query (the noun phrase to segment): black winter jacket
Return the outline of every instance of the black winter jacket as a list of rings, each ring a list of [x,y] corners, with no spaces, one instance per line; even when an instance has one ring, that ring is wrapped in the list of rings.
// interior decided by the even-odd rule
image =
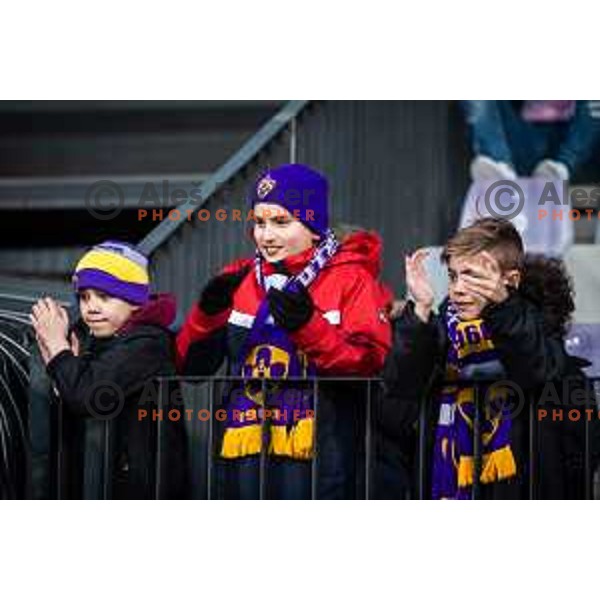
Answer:
[[[78,357],[66,349],[52,359],[46,367],[60,399],[65,405],[67,422],[73,429],[83,425],[82,419],[106,422],[110,426],[112,482],[110,496],[114,498],[147,499],[157,497],[178,498],[187,496],[187,457],[184,421],[170,421],[165,418],[161,424],[160,465],[157,465],[158,425],[151,417],[153,409],[158,409],[158,385],[154,377],[175,375],[172,335],[166,328],[173,319],[175,312],[173,299],[160,294],[133,317],[122,331],[108,339],[96,339],[86,333],[85,328],[79,327],[81,350]],[[162,399],[163,415],[168,409],[167,396],[172,397],[169,392],[164,392]],[[147,416],[140,419],[139,408],[147,409]],[[78,438],[81,445],[81,436],[73,435],[72,439]],[[77,497],[81,490],[70,492]]]
[[[522,388],[526,402],[525,407],[513,420],[511,445],[517,462],[518,476],[512,480],[481,486],[481,493],[483,498],[527,498],[531,494],[537,498],[582,498],[585,494],[585,481],[586,409],[594,409],[595,405],[588,381],[582,370],[589,362],[566,354],[562,338],[545,333],[541,312],[528,301],[515,292],[503,303],[487,307],[482,315],[507,375],[506,379]],[[421,402],[427,402],[427,448],[423,467],[427,475],[430,470],[433,439],[437,417],[433,400],[443,380],[448,345],[444,322],[439,316],[432,316],[426,324],[416,316],[413,305],[410,301],[394,325],[394,344],[385,366],[386,397],[384,421],[387,425],[388,435],[395,436],[399,447],[415,449],[415,431]],[[588,434],[591,469],[597,463],[599,445],[598,414],[595,409],[593,417],[588,423]],[[568,420],[568,410],[580,408],[581,420]],[[562,421],[552,421],[552,409],[560,409],[564,415]],[[530,402],[534,403],[534,427],[530,429]],[[530,431],[533,430],[533,462],[530,461]],[[547,408],[548,415],[542,419],[537,410]],[[426,476],[426,494],[432,488]],[[448,301],[439,308],[443,315]],[[416,453],[410,457],[415,462]]]

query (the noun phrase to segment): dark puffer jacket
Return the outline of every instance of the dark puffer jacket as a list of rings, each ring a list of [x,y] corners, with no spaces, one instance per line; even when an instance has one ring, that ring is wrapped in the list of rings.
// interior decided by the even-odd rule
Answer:
[[[142,407],[151,415],[151,409],[158,409],[158,387],[154,377],[175,375],[172,335],[167,328],[174,319],[176,310],[174,298],[165,294],[155,296],[131,318],[117,334],[107,339],[95,339],[79,324],[78,335],[82,344],[79,357],[66,350],[54,357],[47,367],[60,399],[66,407],[66,422],[75,430],[83,425],[82,419],[104,422],[110,425],[112,477],[109,496],[114,498],[145,499],[157,497],[178,498],[187,496],[187,449],[183,422],[174,422],[164,419],[160,428],[160,464],[156,463],[159,444],[157,422],[150,417],[140,418],[138,411]],[[82,441],[80,435],[73,431],[70,439]],[[73,488],[70,494],[77,497],[82,491]],[[70,468],[76,469],[77,461],[75,456]],[[164,402],[162,406],[165,413],[169,406]],[[79,468],[84,471],[80,460]]]

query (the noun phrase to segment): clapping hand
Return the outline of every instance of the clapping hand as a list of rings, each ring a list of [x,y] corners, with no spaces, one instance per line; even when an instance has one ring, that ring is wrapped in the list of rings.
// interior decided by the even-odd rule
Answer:
[[[58,354],[64,350],[71,350],[71,345],[68,340],[69,320],[66,310],[51,298],[45,297],[34,304],[30,315],[30,319],[36,335],[36,337],[44,363],[47,364]]]
[[[428,255],[428,251],[424,249],[420,249],[405,258],[406,278],[406,287],[415,304],[415,312],[419,318],[424,322],[428,322],[434,301],[434,294],[433,289],[425,271],[423,264]]]

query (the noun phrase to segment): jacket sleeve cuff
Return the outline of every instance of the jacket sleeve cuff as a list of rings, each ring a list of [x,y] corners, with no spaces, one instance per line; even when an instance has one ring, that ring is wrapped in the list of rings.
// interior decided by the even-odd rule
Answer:
[[[176,338],[176,363],[177,369],[180,373],[185,363],[185,359],[191,345],[199,341],[205,340],[212,334],[226,325],[231,313],[231,309],[227,309],[215,315],[210,316],[205,314],[196,303],[191,313]]]
[[[185,322],[181,330],[180,335],[192,342],[203,338],[216,330],[225,326],[230,316],[231,312],[230,308],[224,310],[214,315],[207,315],[196,303],[191,314]]]
[[[400,327],[403,329],[407,327],[417,335],[425,335],[430,334],[436,329],[435,320],[435,315],[432,309],[430,313],[428,321],[424,322],[417,315],[415,311],[415,306],[413,301],[409,300],[398,318],[394,320],[393,324],[394,328]]]
[[[214,315],[208,315],[202,311],[202,319],[205,329],[209,331],[213,331],[222,327],[226,325],[230,316],[231,312],[231,307]]]
[[[425,322],[420,319],[416,313],[415,304],[412,300],[408,300],[401,314],[401,317],[404,317],[409,324],[417,326],[421,325],[425,327],[429,327],[432,323],[433,314],[433,310],[430,312],[428,321]]]
[[[65,360],[67,361],[75,357],[71,350],[65,349],[59,353],[50,360],[46,366],[47,372],[54,379],[62,364],[64,364]]]

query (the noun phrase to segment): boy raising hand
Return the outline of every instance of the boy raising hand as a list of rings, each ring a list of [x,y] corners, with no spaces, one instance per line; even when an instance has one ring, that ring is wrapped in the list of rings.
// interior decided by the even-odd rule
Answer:
[[[580,382],[585,381],[579,359],[566,355],[563,344],[564,330],[573,308],[563,310],[548,296],[523,294],[527,270],[521,237],[511,223],[502,219],[485,218],[460,231],[448,241],[442,256],[447,265],[449,278],[448,298],[440,306],[438,314],[433,313],[434,295],[423,266],[427,253],[421,249],[406,259],[406,282],[411,299],[395,324],[393,349],[386,362],[385,377],[391,396],[417,406],[429,394],[436,425],[428,432],[431,457],[429,474],[431,496],[435,499],[467,499],[471,497],[474,474],[473,422],[476,385],[479,397],[494,400],[486,403],[481,422],[482,462],[481,478],[482,496],[486,498],[516,498],[526,496],[528,477],[528,404],[516,411],[507,404],[507,385],[491,387],[477,381],[507,381],[528,400],[548,383],[555,383],[555,389],[563,390],[561,379],[569,377]],[[569,459],[563,454],[548,451],[561,447],[566,428],[554,428],[552,436],[540,435],[546,449],[538,445],[536,458],[538,491],[542,497],[564,497],[583,493],[583,475],[580,470],[577,487],[561,485],[561,468]],[[545,263],[536,271],[549,282],[558,279]],[[582,442],[581,430],[574,435]],[[562,397],[566,405],[570,398]]]

